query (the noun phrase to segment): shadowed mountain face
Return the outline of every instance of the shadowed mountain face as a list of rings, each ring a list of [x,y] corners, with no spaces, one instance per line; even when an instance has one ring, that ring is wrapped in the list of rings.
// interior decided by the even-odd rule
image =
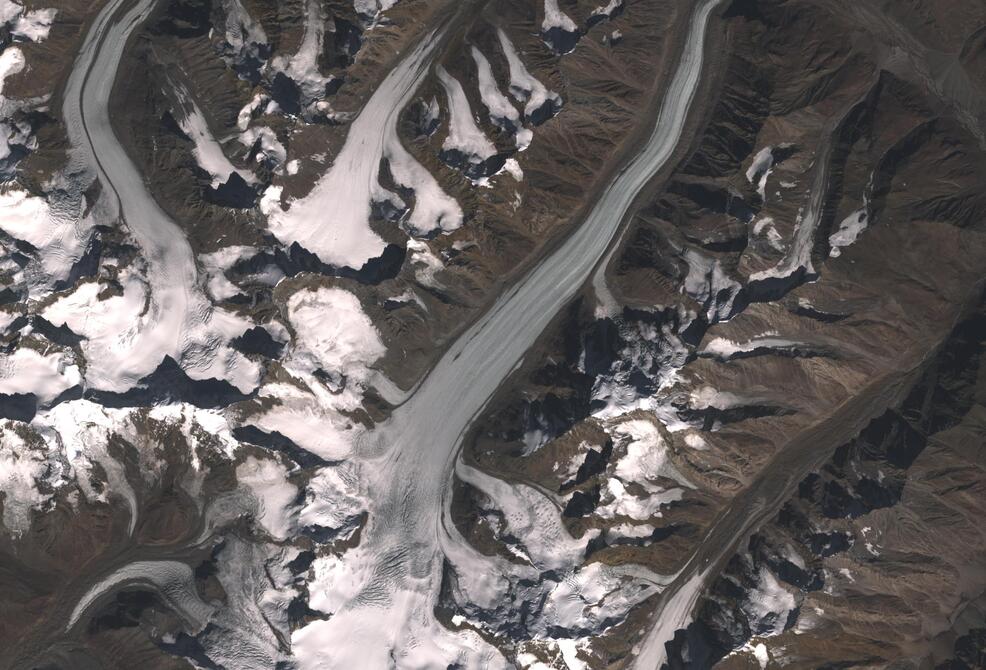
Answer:
[[[986,358],[986,8],[967,0],[610,0],[105,0],[0,1],[0,634],[0,668],[156,668],[294,669],[901,668],[954,670],[986,667],[986,494],[983,473]]]

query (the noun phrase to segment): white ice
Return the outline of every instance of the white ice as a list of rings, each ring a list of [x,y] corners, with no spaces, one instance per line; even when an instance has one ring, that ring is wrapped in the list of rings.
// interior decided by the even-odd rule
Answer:
[[[22,190],[12,189],[0,193],[0,228],[12,237],[29,243],[40,251],[41,269],[49,279],[63,279],[68,276],[73,264],[84,252],[89,230],[87,220],[81,221],[77,227],[60,218],[52,212],[48,202],[43,197],[33,196]],[[0,55],[0,59],[12,50],[8,49]]]
[[[18,434],[15,422],[3,419],[0,423],[0,492],[3,502],[2,524],[12,536],[18,537],[30,528],[32,512],[41,508],[52,498],[52,493],[41,491],[37,482],[44,480],[49,469],[45,452],[30,447]]]
[[[553,28],[558,28],[566,32],[573,33],[578,32],[578,28],[574,21],[566,14],[560,10],[557,0],[544,0],[544,17],[542,23],[542,31],[547,31]]]
[[[504,130],[513,132],[521,128],[520,116],[515,107],[500,90],[488,60],[474,45],[471,49],[471,53],[477,67],[478,85],[482,102],[487,108],[491,122]]]
[[[82,378],[78,367],[74,361],[74,356],[58,352],[42,353],[26,346],[19,346],[12,353],[0,356],[0,394],[33,394],[42,402],[51,401],[64,391],[79,384]]]
[[[240,293],[240,289],[225,277],[225,272],[239,261],[250,256],[256,251],[253,247],[240,245],[223,248],[211,253],[198,255],[198,259],[206,278],[206,286],[208,294],[216,301],[226,300]]]
[[[38,42],[47,38],[57,13],[57,9],[49,8],[25,11],[23,6],[10,0],[0,0],[0,24],[12,23],[10,29],[12,34],[26,40]]]
[[[239,483],[249,489],[257,501],[256,517],[259,523],[270,536],[278,540],[286,539],[295,529],[295,517],[297,512],[292,504],[297,496],[297,488],[289,482],[287,469],[278,462],[271,460],[260,460],[251,456],[236,467],[236,477]]]
[[[846,247],[854,243],[866,228],[868,224],[868,215],[867,208],[864,207],[848,215],[840,224],[838,230],[829,236],[829,243],[831,247],[830,257],[838,257],[841,253],[841,248]]]
[[[212,188],[217,188],[228,180],[232,173],[237,173],[248,183],[256,183],[256,178],[252,173],[235,167],[226,156],[222,146],[211,133],[205,116],[190,95],[180,87],[176,86],[176,92],[181,100],[181,108],[179,123],[182,130],[194,143],[193,153],[199,166],[213,177],[211,184]]]
[[[271,206],[268,221],[270,231],[286,244],[296,242],[316,255],[325,263],[359,269],[368,261],[381,255],[387,245],[369,226],[372,199],[380,192],[378,174],[381,157],[391,159],[392,172],[399,183],[410,188],[419,188],[420,211],[411,213],[409,226],[413,231],[450,230],[461,224],[461,210],[443,193],[435,180],[401,145],[396,130],[398,113],[413,95],[424,75],[435,41],[433,36],[427,38],[384,79],[351,125],[344,145],[329,170],[305,197],[291,201],[287,209]]]
[[[435,71],[445,90],[448,100],[450,113],[449,132],[442,149],[459,151],[475,163],[481,162],[496,154],[496,148],[477,125],[465,93],[460,83],[440,65],[436,65]]]
[[[560,98],[557,93],[550,91],[528,71],[516,49],[504,31],[498,28],[497,33],[504,54],[508,62],[510,77],[509,89],[512,96],[517,100],[525,103],[525,115],[528,119],[548,101],[553,101],[556,107],[560,104]]]
[[[361,407],[363,390],[375,376],[369,367],[387,351],[375,327],[355,295],[342,288],[321,288],[296,292],[288,301],[288,320],[295,334],[293,344],[283,363],[285,370],[297,379],[298,384],[268,383],[261,387],[259,396],[270,400],[270,407],[248,420],[265,431],[280,433],[311,452],[329,460],[337,460],[350,456],[354,438],[363,428],[348,415]],[[312,377],[317,370],[323,371],[329,379],[328,386]]]

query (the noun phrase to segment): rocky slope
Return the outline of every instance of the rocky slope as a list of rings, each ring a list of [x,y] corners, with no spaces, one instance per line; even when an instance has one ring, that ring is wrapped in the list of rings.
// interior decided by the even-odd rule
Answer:
[[[982,459],[986,141],[986,10],[971,1],[711,0],[109,0],[103,3],[0,1],[0,173],[0,666],[15,668],[263,668],[982,667],[986,626]],[[575,297],[556,312],[510,316],[549,326],[520,360],[501,361],[510,347],[468,348],[524,295],[540,295],[529,275],[606,214],[623,225],[587,277],[573,269],[558,279]],[[663,133],[681,138],[626,197],[629,214],[597,212]],[[479,359],[461,370],[514,370],[494,379],[455,378],[463,351]],[[458,408],[484,406],[460,436]]]

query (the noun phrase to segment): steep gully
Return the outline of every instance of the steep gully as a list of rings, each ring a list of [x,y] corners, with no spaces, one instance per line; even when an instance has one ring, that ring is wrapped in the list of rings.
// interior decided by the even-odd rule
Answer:
[[[605,252],[638,193],[670,159],[681,138],[688,112],[702,73],[706,23],[721,0],[706,0],[696,4],[676,72],[668,87],[654,129],[641,151],[625,165],[571,237],[497,301],[487,314],[460,337],[391,419],[363,441],[360,451],[368,478],[369,518],[359,550],[367,565],[359,592],[326,624],[335,630],[321,630],[322,644],[338,635],[357,636],[360,655],[379,653],[382,660],[417,636],[401,622],[429,615],[438,593],[442,560],[459,551],[444,519],[458,447],[468,427],[558,311],[579,290]],[[169,269],[169,280],[151,283],[165,287],[154,308],[161,314],[187,313],[196,278],[191,251],[179,229],[166,217],[143,186],[138,173],[112,132],[106,105],[127,39],[153,8],[154,0],[140,0],[115,23],[112,18],[125,6],[125,0],[112,0],[97,18],[83,46],[66,93],[65,117],[75,146],[80,147],[106,187],[117,195],[121,211],[152,267]],[[153,337],[177,341],[181,332],[165,327],[163,333],[155,329]],[[380,622],[390,620],[398,629],[387,630]],[[420,68],[410,68],[411,76],[421,77]],[[661,616],[656,630],[665,628]],[[333,661],[342,667],[344,658]]]

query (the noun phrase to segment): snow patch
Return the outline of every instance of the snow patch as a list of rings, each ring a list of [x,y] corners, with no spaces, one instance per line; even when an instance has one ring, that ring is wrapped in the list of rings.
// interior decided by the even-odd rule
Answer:
[[[773,147],[767,146],[760,150],[755,156],[750,166],[746,172],[746,178],[750,183],[755,185],[759,194],[764,201],[766,199],[765,192],[767,180],[773,168]]]
[[[551,116],[561,107],[561,98],[557,93],[550,91],[528,71],[514,46],[504,31],[498,28],[497,33],[502,50],[508,62],[510,77],[509,90],[511,95],[520,102],[526,103],[524,113],[527,120],[538,124]]]
[[[829,236],[830,252],[830,257],[834,258],[841,255],[841,249],[854,243],[865,229],[868,225],[868,212],[866,206],[848,215],[840,224],[838,230]]]

